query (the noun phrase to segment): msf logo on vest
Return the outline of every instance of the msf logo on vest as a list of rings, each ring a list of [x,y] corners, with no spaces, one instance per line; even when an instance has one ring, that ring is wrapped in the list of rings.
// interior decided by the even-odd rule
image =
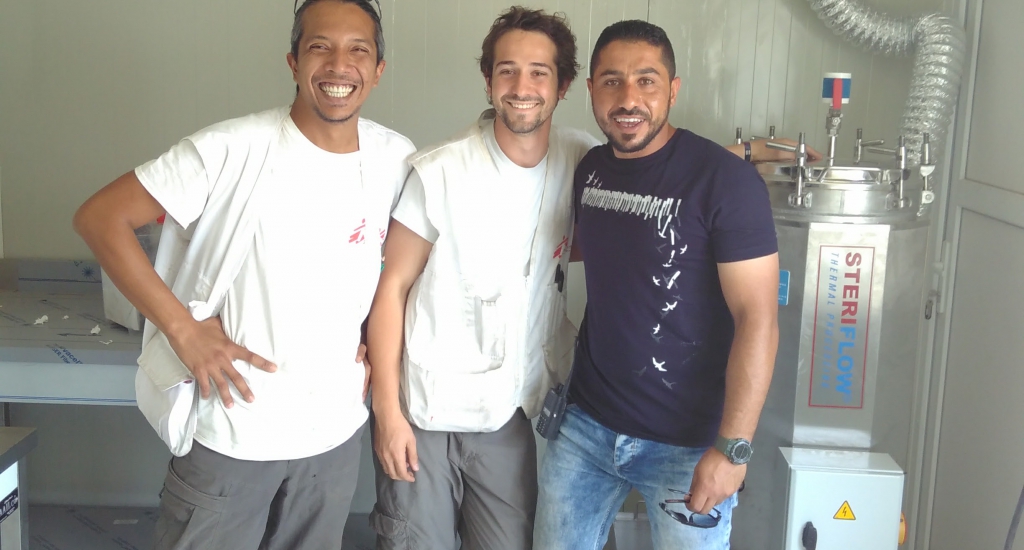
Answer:
[[[365,218],[363,218],[358,225],[354,228],[350,234],[348,242],[350,244],[364,244],[366,241],[365,234],[367,230],[367,222]],[[382,245],[386,237],[387,231],[382,228],[379,232],[379,241]]]
[[[553,259],[561,259],[564,254],[568,248],[569,244],[568,237],[563,235],[563,238],[557,246],[553,255]]]
[[[349,244],[363,244],[365,241],[366,219],[364,218],[358,226],[354,229],[349,238]]]

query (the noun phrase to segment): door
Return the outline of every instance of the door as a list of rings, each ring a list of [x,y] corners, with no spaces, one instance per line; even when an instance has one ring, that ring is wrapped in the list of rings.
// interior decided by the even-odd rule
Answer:
[[[1024,125],[1024,107],[1019,100],[1007,102],[1007,92],[1024,88],[1024,72],[1019,53],[1024,47],[1024,37],[1018,33],[1024,25],[1024,3],[1019,0],[971,0],[967,2],[968,39],[977,55],[963,87],[945,240],[948,246],[946,278],[938,303],[934,380],[930,394],[930,414],[925,449],[926,481],[922,492],[920,526],[915,546],[919,550],[1002,549],[1024,481],[1024,400],[1018,395],[1024,387],[1024,182],[1019,150],[1019,131]],[[1014,549],[1024,550],[1024,540],[1017,540]]]

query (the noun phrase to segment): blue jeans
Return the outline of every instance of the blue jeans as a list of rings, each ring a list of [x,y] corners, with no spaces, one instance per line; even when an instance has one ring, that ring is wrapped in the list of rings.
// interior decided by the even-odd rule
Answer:
[[[534,550],[601,550],[607,539],[611,524],[630,490],[634,486],[644,498],[650,518],[654,548],[660,550],[725,550],[729,548],[732,510],[738,500],[735,493],[707,516],[691,514],[680,501],[689,490],[694,468],[706,449],[679,447],[618,434],[604,427],[573,404],[566,409],[559,436],[548,444],[539,479],[539,497],[535,523]]]

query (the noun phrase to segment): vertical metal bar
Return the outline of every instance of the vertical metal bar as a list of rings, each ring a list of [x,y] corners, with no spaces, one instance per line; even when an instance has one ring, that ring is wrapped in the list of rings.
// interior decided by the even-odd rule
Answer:
[[[857,128],[857,135],[855,143],[855,158],[854,160],[855,164],[860,164],[862,159],[863,128]]]
[[[906,162],[906,152],[905,137],[900,135],[897,148],[897,161],[900,172],[900,178],[898,190],[899,208],[903,208],[905,204],[905,200]]]

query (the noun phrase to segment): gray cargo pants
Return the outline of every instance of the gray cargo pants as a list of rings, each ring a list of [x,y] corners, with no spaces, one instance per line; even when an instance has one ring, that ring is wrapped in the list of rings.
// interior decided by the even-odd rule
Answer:
[[[298,460],[282,461],[245,461],[228,457],[195,443],[188,454],[171,460],[161,495],[160,516],[157,523],[155,550],[245,550],[340,549],[346,520],[357,483],[363,426],[342,445],[322,454]]]
[[[492,433],[432,432],[413,427],[420,467],[415,482],[394,481],[385,475],[375,454],[377,502],[370,516],[370,524],[378,534],[377,550],[458,550],[461,538],[461,550],[531,550],[537,497],[537,471],[536,444],[531,423],[520,408],[502,428]]]

